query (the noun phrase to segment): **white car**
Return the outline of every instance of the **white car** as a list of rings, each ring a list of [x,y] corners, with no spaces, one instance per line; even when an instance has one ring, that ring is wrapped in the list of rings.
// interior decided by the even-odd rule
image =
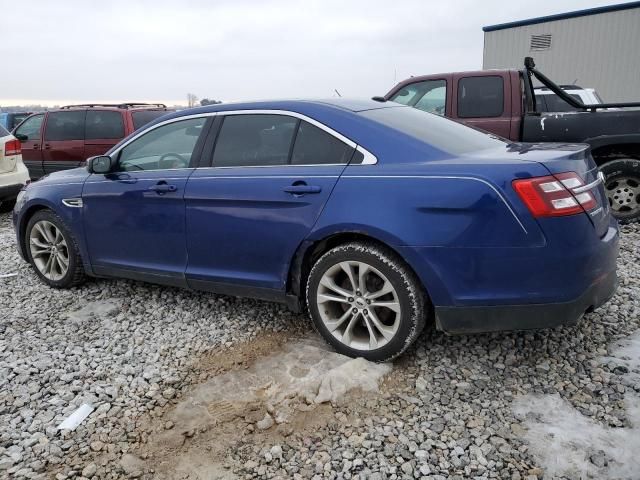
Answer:
[[[30,181],[29,173],[22,160],[21,147],[21,143],[3,127],[0,125],[0,212],[7,212],[12,209],[18,194],[25,184]]]
[[[539,87],[534,89],[537,105],[537,110],[541,112],[557,112],[576,111],[578,109],[570,105],[547,87]],[[573,85],[561,85],[562,90],[570,96],[586,105],[599,104],[603,103],[594,88],[584,88]]]

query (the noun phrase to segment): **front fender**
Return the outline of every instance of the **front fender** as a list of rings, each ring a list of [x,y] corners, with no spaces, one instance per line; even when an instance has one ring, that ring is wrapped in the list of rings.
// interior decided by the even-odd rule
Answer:
[[[36,181],[27,188],[19,210],[14,213],[14,224],[20,253],[23,258],[27,258],[24,249],[24,241],[26,229],[29,220],[37,210],[47,209],[53,211],[58,215],[73,234],[81,256],[85,270],[90,274],[92,273],[85,241],[82,218],[83,211],[82,207],[71,207],[63,204],[62,199],[81,198],[82,186],[77,184],[62,185],[38,185]]]

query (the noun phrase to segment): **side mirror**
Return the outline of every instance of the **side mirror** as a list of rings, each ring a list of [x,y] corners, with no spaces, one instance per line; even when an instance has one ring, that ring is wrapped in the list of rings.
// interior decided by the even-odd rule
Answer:
[[[15,133],[14,135],[16,139],[20,141],[21,142],[27,141],[29,137],[27,135],[18,133]]]
[[[110,156],[103,155],[99,156],[90,157],[87,161],[87,170],[89,173],[102,174],[106,174],[111,172],[114,166],[114,160]]]

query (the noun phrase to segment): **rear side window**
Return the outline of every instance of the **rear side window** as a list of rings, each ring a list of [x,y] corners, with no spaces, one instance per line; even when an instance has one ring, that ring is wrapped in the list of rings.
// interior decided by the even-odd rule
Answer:
[[[504,141],[494,136],[484,133],[451,120],[431,114],[412,108],[398,106],[398,107],[383,108],[365,111],[359,114],[365,117],[424,142],[439,150],[455,155],[469,153],[479,150],[501,147],[505,145]]]
[[[353,153],[354,149],[329,133],[305,121],[301,121],[299,129],[296,137],[291,159],[291,163],[297,165],[344,164],[348,163]]]
[[[44,118],[44,114],[32,116],[25,120],[15,131],[15,135],[19,135],[24,136],[26,140],[36,141],[40,140],[40,136],[41,126]]]
[[[504,84],[502,76],[484,76],[482,77],[468,77],[460,79],[458,83],[458,100],[457,113],[459,118],[475,118],[498,117],[502,115],[504,108]]]
[[[10,133],[4,127],[0,125],[0,137],[8,136]]]
[[[124,126],[122,114],[117,111],[111,111],[89,110],[86,115],[86,132],[85,137],[87,140],[94,139],[119,139],[125,136]]]
[[[83,140],[85,133],[85,119],[86,111],[73,111],[53,112],[49,113],[45,130],[45,140],[54,141],[77,140]]]
[[[243,114],[239,115],[230,115],[225,117],[217,139],[213,159],[213,167],[252,166],[283,165],[288,163],[289,153],[298,122],[296,118],[284,115],[258,114]]]
[[[141,111],[136,111],[132,112],[132,119],[134,127],[134,130],[137,130],[148,123],[170,112],[161,110],[143,110]]]

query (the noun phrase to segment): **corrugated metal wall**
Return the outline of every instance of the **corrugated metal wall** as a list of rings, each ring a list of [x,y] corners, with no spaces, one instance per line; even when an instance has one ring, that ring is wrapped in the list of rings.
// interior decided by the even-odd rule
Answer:
[[[486,32],[484,38],[483,68],[522,68],[524,56],[532,56],[535,60],[537,68],[558,84],[577,84],[583,87],[594,87],[605,101],[640,101],[640,8],[636,8],[544,23]],[[552,44],[550,50],[538,51],[530,49],[531,35],[552,34]]]

